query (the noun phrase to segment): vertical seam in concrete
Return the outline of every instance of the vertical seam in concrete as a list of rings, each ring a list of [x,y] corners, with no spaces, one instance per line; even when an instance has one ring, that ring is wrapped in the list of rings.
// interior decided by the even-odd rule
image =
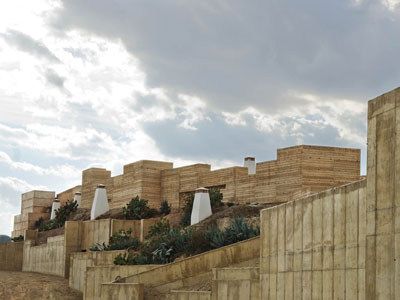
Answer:
[[[332,271],[331,269],[332,277],[332,289],[331,293],[332,295],[331,299],[334,299],[335,277],[334,275],[335,265],[335,245],[336,247],[335,240],[335,234],[334,230],[335,226],[335,194],[337,190],[337,188],[336,187],[333,191],[332,196],[332,247]]]
[[[303,228],[304,228],[303,224],[304,218],[303,219],[304,212],[303,210],[304,206],[303,204],[304,200],[300,200],[301,202],[301,239],[301,267],[300,272],[301,276],[301,299],[303,299],[303,262],[304,251],[303,250],[304,243]]]
[[[284,223],[283,221],[284,229],[283,227],[284,239],[284,255],[285,253],[284,260],[284,277],[283,288],[284,294],[283,292],[284,298],[285,300],[286,298],[286,271],[287,273],[286,258],[287,249],[286,240],[286,218],[287,204],[285,204]]]
[[[356,271],[357,283],[357,298],[359,298],[359,272],[360,268],[359,261],[360,243],[359,235],[360,229],[359,231],[360,221],[360,217],[359,213],[360,209],[360,203],[359,205],[360,199],[360,192],[359,194],[360,188],[360,183],[358,183],[357,186],[357,227],[356,225],[357,231],[357,259],[356,266],[357,273]]]
[[[347,269],[347,264],[346,266],[347,258],[347,221],[346,223],[347,217],[347,188],[348,187],[344,188],[344,200],[345,198],[344,205],[344,251],[345,257],[344,255],[345,260],[344,267],[344,299],[346,299],[347,291],[346,285],[347,279],[346,273]]]
[[[321,259],[320,263],[321,265],[321,274],[322,278],[321,283],[321,299],[323,298],[324,284],[324,242],[324,221],[323,217],[324,207],[324,202],[326,198],[326,193],[321,199],[321,216],[322,214],[321,221],[322,221],[321,224],[322,228],[321,229],[321,241],[320,239]]]
[[[313,294],[313,287],[314,279],[313,281],[314,271],[314,263],[313,265],[314,253],[315,250],[314,245],[314,205],[315,199],[312,199],[317,197],[315,197],[312,198],[311,207],[311,252],[310,250],[311,256],[311,298]]]
[[[396,213],[396,156],[397,146],[396,148],[397,140],[397,136],[396,138],[397,133],[396,128],[397,130],[397,115],[396,102],[395,100],[394,115],[395,113],[394,122],[394,156],[394,160],[393,164],[394,168],[394,191],[392,201],[392,239],[391,256],[391,260],[393,263],[391,263],[391,269],[393,276],[391,276],[391,287],[392,293],[391,293],[394,297],[394,299],[396,299],[395,290],[395,284],[396,268],[395,270],[396,265],[394,262],[395,254],[396,237],[396,233],[395,228],[396,230],[395,222],[396,216],[395,211]]]
[[[294,285],[295,287],[295,269],[294,265],[295,249],[295,242],[294,244],[295,239],[294,235],[295,229],[295,205],[293,201],[292,204],[292,243],[292,256],[293,254],[292,261],[292,270],[291,268],[292,276],[292,296],[293,300],[295,296],[294,292],[295,290]]]

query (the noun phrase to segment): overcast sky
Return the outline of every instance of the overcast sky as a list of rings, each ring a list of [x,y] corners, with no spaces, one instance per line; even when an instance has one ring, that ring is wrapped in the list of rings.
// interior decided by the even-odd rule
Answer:
[[[34,0],[7,0],[0,2],[0,234],[11,234],[13,216],[20,212],[20,194],[33,189],[53,190],[58,193],[81,183],[81,171],[92,166],[107,167],[115,175],[122,173],[122,165],[141,159],[173,161],[176,166],[199,162],[211,163],[214,169],[242,164],[243,157],[251,155],[259,161],[276,159],[276,149],[301,144],[362,148],[362,173],[365,173],[366,125],[367,101],[400,85],[400,7],[398,0],[311,0],[307,1],[171,0]]]

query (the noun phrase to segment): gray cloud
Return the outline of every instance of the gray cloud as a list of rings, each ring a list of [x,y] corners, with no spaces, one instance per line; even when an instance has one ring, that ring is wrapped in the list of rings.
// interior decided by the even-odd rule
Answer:
[[[53,86],[57,88],[66,95],[71,97],[71,93],[65,88],[64,84],[66,80],[67,79],[63,77],[58,74],[57,72],[50,68],[46,69],[46,70],[44,75],[47,82]]]
[[[196,123],[197,131],[189,131],[177,125],[181,120],[173,120],[158,122],[151,122],[144,124],[144,129],[156,142],[158,147],[165,155],[199,161],[210,159],[221,160],[231,160],[240,163],[245,156],[254,155],[258,161],[263,161],[276,159],[276,149],[297,145],[300,139],[301,144],[331,146],[354,147],[352,141],[342,139],[337,128],[323,122],[309,122],[301,125],[298,129],[294,129],[294,124],[300,121],[293,118],[282,118],[272,131],[268,132],[256,130],[255,120],[249,116],[245,118],[247,126],[232,126],[227,124],[217,115],[211,114],[209,120]],[[360,134],[365,134],[365,125],[355,120],[349,120],[345,123],[361,130]],[[310,116],[317,121],[323,121],[321,116]],[[361,147],[365,152],[365,145],[356,145]]]
[[[45,75],[46,80],[51,84],[61,89],[64,88],[64,83],[66,79],[58,74],[52,69],[51,70],[50,68],[46,70]]]
[[[22,51],[26,52],[35,56],[39,58],[43,58],[51,62],[59,63],[60,61],[46,46],[46,45],[41,42],[34,39],[28,35],[24,33],[14,30],[8,30],[6,34],[3,35],[3,37],[6,42]]]
[[[123,1],[111,2],[104,0],[89,1],[69,0],[64,2],[55,25],[61,29],[77,27],[114,39],[121,38],[128,50],[138,57],[148,77],[148,83],[153,86],[162,86],[172,91],[196,95],[203,98],[211,105],[220,109],[236,111],[248,105],[254,105],[265,111],[272,111],[298,104],[284,93],[288,90],[297,90],[325,94],[339,98],[344,97],[366,100],[398,85],[400,74],[400,62],[397,58],[400,48],[400,15],[390,11],[377,1],[363,1],[357,6],[351,0],[329,1],[312,0],[306,3],[298,1],[254,1],[250,4],[242,1],[182,1],[178,0],[162,1]]]

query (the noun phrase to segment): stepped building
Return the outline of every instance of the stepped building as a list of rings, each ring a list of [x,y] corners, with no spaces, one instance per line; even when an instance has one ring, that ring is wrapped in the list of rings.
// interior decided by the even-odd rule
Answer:
[[[213,170],[209,164],[196,164],[182,167],[174,168],[172,163],[166,162],[142,160],[124,166],[123,174],[112,177],[109,170],[98,168],[90,168],[82,172],[82,185],[74,187],[56,195],[62,205],[68,201],[73,199],[76,192],[82,192],[81,208],[91,208],[97,186],[102,183],[106,186],[110,209],[122,207],[137,195],[141,198],[148,200],[150,208],[159,208],[162,201],[166,199],[173,209],[183,208],[186,196],[194,192],[198,187],[217,188],[223,193],[223,202],[242,203],[256,202],[261,203],[283,203],[333,187],[355,181],[360,179],[360,149],[300,145],[277,150],[277,160],[256,163],[254,158],[249,157],[245,158],[244,167],[235,167]],[[52,203],[56,194],[48,191],[32,191],[22,195],[21,214],[14,217],[14,230],[11,236],[16,237],[24,234],[25,229],[33,229],[35,221],[40,218],[49,219]]]

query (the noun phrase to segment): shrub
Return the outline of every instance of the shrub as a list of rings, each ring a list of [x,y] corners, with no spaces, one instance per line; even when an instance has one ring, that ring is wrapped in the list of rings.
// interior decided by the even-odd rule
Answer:
[[[20,236],[12,238],[10,239],[14,242],[19,242],[24,241],[24,237],[25,236],[21,235]]]
[[[141,247],[137,253],[129,253],[129,250],[123,255],[118,255],[113,264],[120,265],[127,265],[162,264],[169,263],[181,256],[191,255],[212,249],[218,248],[259,235],[259,228],[254,229],[252,226],[247,225],[243,218],[238,218],[233,220],[232,225],[224,231],[220,231],[217,227],[211,227],[205,232],[191,228],[185,228],[175,227],[171,228],[168,221],[162,220],[153,226],[152,233],[148,235],[148,239]]]
[[[135,265],[136,263],[136,255],[133,254],[128,251],[124,254],[125,255],[119,254],[117,255],[114,260],[114,264],[117,265]]]
[[[146,239],[149,239],[153,237],[164,235],[168,234],[168,233],[171,229],[171,227],[169,222],[167,219],[161,218],[159,221],[149,228],[148,235],[147,233]]]
[[[115,233],[110,237],[110,240],[109,245],[104,244],[106,243],[101,244],[95,243],[90,250],[93,251],[107,251],[118,250],[131,249],[136,250],[139,248],[140,244],[139,240],[133,237],[131,237],[132,230],[130,227],[130,229],[126,231],[122,229]]]
[[[208,229],[205,233],[205,238],[211,249],[216,249],[224,246],[225,244],[225,238],[224,233],[220,231],[217,227],[214,226],[209,228]]]
[[[233,202],[228,202],[227,205],[229,207],[231,207],[235,205]]]
[[[148,201],[146,200],[141,199],[137,196],[131,200],[126,206],[126,207],[121,208],[123,209],[123,215],[125,219],[132,220],[138,220],[143,219],[149,216],[150,212],[150,208],[148,206]]]
[[[222,202],[223,196],[219,189],[213,189],[213,188],[209,190],[210,201],[211,205],[212,208],[216,208],[219,207],[224,206],[224,203]]]
[[[129,230],[125,231],[121,229],[116,233],[113,234],[110,238],[110,242],[108,248],[108,250],[117,250],[130,249],[137,250],[139,247],[140,243],[138,239],[131,236],[132,231],[131,227]]]
[[[180,225],[183,226],[189,226],[191,222],[191,214],[193,206],[194,199],[194,195],[192,194],[186,198],[186,202],[183,211],[184,209],[184,214],[180,222]]]
[[[235,218],[232,222],[231,226],[226,229],[226,230],[222,232],[218,228],[214,227],[210,227],[205,234],[208,243],[212,249],[215,249],[254,237],[259,236],[260,232],[259,228],[253,228],[253,226],[249,225],[245,222],[244,218]]]
[[[245,221],[244,218],[235,218],[232,223],[230,227],[226,229],[224,234],[225,236],[225,244],[227,245],[241,241],[261,235],[260,234],[260,230],[259,228],[255,228],[254,229],[252,225],[248,225]]]
[[[46,231],[58,228],[64,226],[65,223],[68,219],[71,214],[77,210],[78,206],[77,202],[75,201],[68,201],[66,204],[55,211],[55,218],[52,220],[44,221],[42,217],[38,219],[35,223],[35,227],[40,231]]]
[[[163,242],[161,243],[160,243],[158,248],[152,252],[152,259],[153,263],[158,264],[163,264],[170,263],[172,260],[172,255],[174,250],[167,242]]]
[[[127,254],[118,258],[114,263],[117,264],[160,264],[169,263],[181,255],[190,255],[196,250],[193,246],[193,241],[192,237],[194,230],[189,228],[185,229],[175,227],[177,228],[170,228],[167,232],[167,230],[158,231],[158,233],[150,237],[142,246],[137,254],[131,254],[131,257]],[[164,229],[168,226],[164,226],[162,228]],[[164,222],[164,225],[169,223]]]
[[[161,202],[160,213],[166,215],[168,215],[171,211],[171,207],[169,206],[167,201],[165,200]]]
[[[39,228],[44,224],[45,220],[44,221],[43,217],[40,217],[39,219],[35,221],[34,226],[35,229]]]
[[[91,251],[107,251],[107,245],[103,242],[102,244],[98,243],[96,243],[90,248],[88,249]]]

